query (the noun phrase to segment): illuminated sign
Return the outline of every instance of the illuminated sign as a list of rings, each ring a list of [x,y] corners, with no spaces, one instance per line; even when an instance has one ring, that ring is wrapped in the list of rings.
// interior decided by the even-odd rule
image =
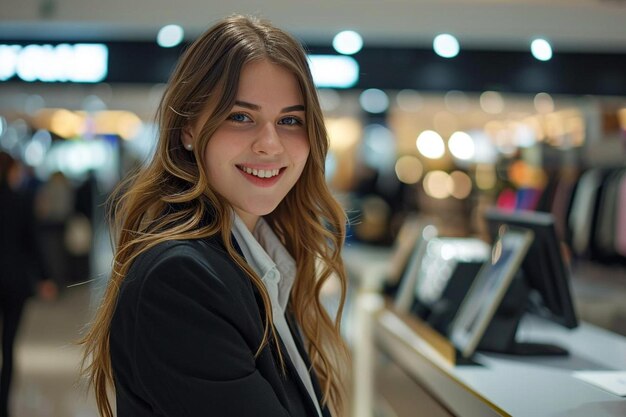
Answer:
[[[359,79],[359,66],[356,60],[351,57],[340,55],[308,55],[310,67],[314,82],[317,87],[344,88],[349,88],[355,85]]]
[[[53,46],[48,44],[40,45],[33,44],[29,45],[12,45],[0,44],[0,81],[6,81],[16,76],[22,80],[28,82],[40,81],[45,82],[70,82],[93,83],[102,81],[107,76],[108,68],[108,48],[103,44],[61,44]]]

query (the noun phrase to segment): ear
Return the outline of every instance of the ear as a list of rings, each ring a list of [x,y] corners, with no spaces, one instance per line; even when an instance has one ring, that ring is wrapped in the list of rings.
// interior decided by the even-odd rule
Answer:
[[[193,140],[194,136],[193,127],[188,124],[183,128],[181,140],[182,140],[184,146],[187,147],[190,145],[193,145]]]

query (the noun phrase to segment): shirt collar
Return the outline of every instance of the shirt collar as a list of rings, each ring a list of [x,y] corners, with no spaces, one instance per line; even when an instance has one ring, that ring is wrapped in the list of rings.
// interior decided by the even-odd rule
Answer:
[[[261,216],[258,221],[252,234],[239,216],[235,212],[232,231],[235,238],[240,247],[245,258],[249,265],[261,278],[272,299],[274,292],[280,309],[284,312],[289,299],[290,292],[295,280],[296,268],[295,261],[280,241],[269,225]]]

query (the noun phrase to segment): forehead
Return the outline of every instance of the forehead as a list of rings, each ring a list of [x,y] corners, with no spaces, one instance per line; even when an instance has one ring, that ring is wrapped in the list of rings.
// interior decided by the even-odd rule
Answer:
[[[237,92],[237,99],[242,100],[249,101],[256,104],[263,104],[258,101],[269,102],[275,102],[289,106],[299,104],[303,104],[303,98],[299,83],[295,74],[284,67],[264,59],[253,61],[245,64],[241,72]]]

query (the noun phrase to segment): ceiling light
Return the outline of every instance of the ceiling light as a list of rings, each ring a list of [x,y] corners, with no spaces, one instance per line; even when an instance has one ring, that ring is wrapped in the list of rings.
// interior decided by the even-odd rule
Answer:
[[[358,52],[362,49],[363,43],[362,37],[356,32],[351,30],[344,30],[346,31],[339,32],[334,38],[332,43],[335,50],[339,53],[346,55],[350,55],[354,54]]]
[[[436,36],[433,42],[433,47],[436,54],[442,57],[447,58],[452,58],[458,55],[460,48],[459,43],[455,37],[449,34],[441,34]]]
[[[174,24],[170,24],[163,27],[159,30],[157,37],[157,41],[158,45],[162,47],[167,48],[173,47],[178,45],[182,42],[184,35],[184,31],[182,27]]]
[[[551,45],[544,39],[534,39],[531,44],[531,52],[534,57],[538,60],[543,61],[547,61],[551,59],[553,55]]]

